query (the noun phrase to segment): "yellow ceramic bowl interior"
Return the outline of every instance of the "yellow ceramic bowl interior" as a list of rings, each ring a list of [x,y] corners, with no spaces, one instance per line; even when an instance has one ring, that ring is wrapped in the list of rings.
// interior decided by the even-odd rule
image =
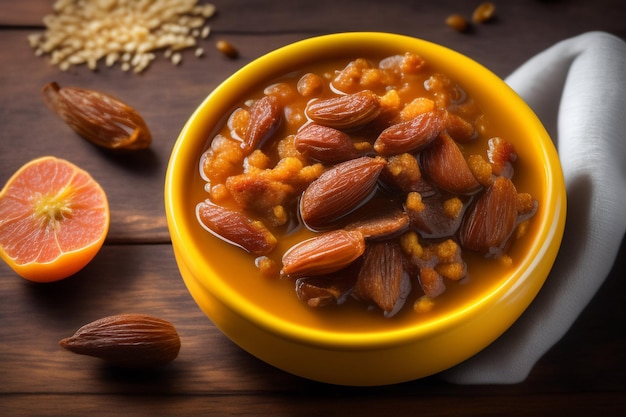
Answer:
[[[346,385],[383,385],[416,379],[445,370],[472,356],[495,340],[522,314],[541,288],[553,264],[561,241],[565,219],[565,186],[557,154],[545,129],[529,107],[498,77],[474,61],[449,49],[426,41],[400,35],[381,33],[344,33],[307,39],[276,50],[245,66],[215,89],[189,119],[174,147],[166,176],[165,197],[167,219],[175,255],[182,277],[195,301],[220,330],[245,350],[264,361],[288,372],[317,381]],[[231,283],[247,274],[237,265],[227,265],[221,248],[228,245],[211,236],[200,227],[195,216],[195,205],[205,197],[201,193],[202,184],[196,180],[200,157],[211,136],[236,104],[246,98],[253,86],[265,85],[278,76],[319,61],[333,58],[401,54],[408,51],[418,53],[432,66],[458,82],[506,132],[516,132],[509,138],[514,144],[528,177],[540,206],[522,251],[516,254],[516,266],[476,294],[458,300],[454,307],[426,319],[402,322],[395,325],[357,326],[348,328],[323,315],[319,319],[312,312],[303,318],[298,314],[282,314],[269,308],[268,300],[259,300],[254,291],[239,291]]]

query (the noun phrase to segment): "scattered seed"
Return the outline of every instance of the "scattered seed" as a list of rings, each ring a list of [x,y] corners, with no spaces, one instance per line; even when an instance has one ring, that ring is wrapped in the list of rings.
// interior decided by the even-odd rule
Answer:
[[[200,33],[200,37],[203,39],[205,39],[209,36],[210,32],[210,27],[208,26],[204,26],[201,31]]]
[[[451,14],[446,20],[446,24],[453,29],[459,32],[463,32],[467,30],[468,28],[468,22],[463,16],[459,14]]]
[[[168,55],[175,51],[194,47],[198,38],[208,38],[211,29],[205,22],[216,13],[216,7],[212,4],[196,5],[197,0],[180,1],[176,0],[155,0],[151,1],[121,0],[79,1],[57,0],[53,5],[54,13],[44,17],[45,32],[27,35],[27,39],[36,56],[49,55],[52,63],[62,70],[66,70],[75,65],[85,65],[95,71],[98,67],[98,61],[103,59],[107,67],[111,67],[118,63],[124,72],[132,68],[135,73],[143,72],[154,59],[147,53],[163,48]]]
[[[218,40],[216,43],[216,48],[223,54],[229,58],[234,59],[238,57],[239,53],[237,49],[229,42],[224,40]]]
[[[476,23],[485,23],[493,18],[495,11],[495,5],[490,2],[484,2],[477,7],[474,11],[472,17],[472,21]]]
[[[175,65],[179,65],[182,60],[182,56],[178,51],[171,56],[171,62]]]

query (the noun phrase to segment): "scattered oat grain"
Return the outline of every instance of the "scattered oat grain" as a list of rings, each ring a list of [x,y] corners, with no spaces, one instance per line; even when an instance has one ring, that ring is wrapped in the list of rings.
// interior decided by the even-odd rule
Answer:
[[[49,55],[51,63],[66,71],[74,65],[84,65],[95,71],[101,59],[108,68],[119,64],[122,71],[128,71],[132,68],[136,74],[145,70],[155,58],[154,50],[164,50],[165,57],[177,65],[181,59],[173,52],[197,46],[197,40],[207,38],[211,29],[205,22],[216,13],[216,7],[212,4],[198,4],[197,0],[57,0],[53,5],[54,12],[44,17],[43,22],[46,27],[45,32],[29,34],[27,39],[36,56]],[[202,56],[203,50],[198,47],[195,53],[196,57]]]
[[[201,33],[200,31],[200,37],[203,39],[209,38],[208,37],[210,33],[210,28],[209,26],[205,26],[202,29]]]

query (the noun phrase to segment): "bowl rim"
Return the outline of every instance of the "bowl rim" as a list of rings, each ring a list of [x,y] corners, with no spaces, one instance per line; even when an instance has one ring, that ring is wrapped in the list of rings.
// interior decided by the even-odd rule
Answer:
[[[184,211],[182,195],[184,187],[177,184],[176,179],[186,170],[184,161],[200,160],[194,147],[187,145],[193,141],[189,137],[199,119],[205,117],[212,102],[224,103],[232,101],[232,91],[236,91],[239,99],[245,92],[247,83],[274,78],[285,73],[285,68],[292,67],[298,62],[310,61],[310,56],[338,55],[358,44],[365,44],[375,50],[389,49],[389,45],[412,44],[411,49],[427,56],[437,53],[439,66],[460,65],[468,72],[479,73],[482,81],[499,85],[497,94],[503,96],[522,118],[528,121],[530,131],[535,133],[536,148],[540,151],[547,166],[545,170],[546,193],[543,197],[548,207],[539,231],[523,260],[502,283],[478,301],[461,309],[456,309],[439,318],[418,323],[414,325],[385,331],[345,333],[318,329],[312,329],[276,316],[252,304],[246,302],[244,298],[219,280],[203,280],[199,283],[223,304],[240,316],[273,333],[289,339],[312,345],[331,347],[335,349],[377,348],[410,342],[421,337],[427,337],[459,324],[469,315],[478,314],[501,300],[513,296],[517,287],[525,282],[542,261],[548,260],[550,269],[558,252],[564,229],[566,201],[565,196],[565,185],[559,159],[551,139],[536,115],[528,106],[502,79],[474,60],[442,45],[410,36],[383,32],[344,32],[317,36],[297,41],[267,53],[242,67],[215,88],[196,109],[186,123],[177,139],[171,154],[166,173],[164,198],[168,226],[178,262],[183,262],[196,278],[197,266],[194,259],[199,259],[200,253],[194,245],[185,245],[185,236],[189,236],[190,219],[178,216]],[[306,58],[302,58],[303,47],[308,51]],[[213,271],[203,271],[204,275],[215,275]],[[538,290],[548,276],[547,276],[540,281]],[[222,115],[213,117],[217,121],[221,119]],[[329,43],[334,46],[329,52]]]

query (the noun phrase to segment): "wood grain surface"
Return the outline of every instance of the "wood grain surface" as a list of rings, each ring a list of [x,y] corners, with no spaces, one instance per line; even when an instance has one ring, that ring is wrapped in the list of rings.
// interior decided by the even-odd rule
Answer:
[[[612,273],[565,337],[539,361],[525,382],[513,385],[458,386],[443,382],[437,375],[408,383],[372,388],[337,387],[308,381],[277,370],[247,354],[223,336],[201,312],[188,294],[174,261],[164,213],[163,182],[171,148],[188,117],[212,89],[246,63],[278,47],[319,34],[350,31],[388,31],[419,37],[459,50],[504,77],[529,58],[558,41],[589,31],[602,30],[626,39],[626,9],[622,0],[496,1],[497,19],[461,35],[445,25],[445,18],[454,12],[469,15],[479,2],[456,1],[372,0],[327,1],[215,0],[219,13],[209,21],[213,34],[200,42],[206,53],[202,58],[194,58],[193,49],[184,51],[182,64],[175,66],[160,56],[145,73],[138,75],[102,66],[96,73],[82,66],[63,72],[32,52],[25,36],[42,30],[42,18],[52,11],[53,0],[0,1],[0,185],[28,160],[48,154],[68,159],[90,172],[105,187],[111,207],[111,229],[104,248],[86,268],[67,280],[47,285],[35,285],[16,276],[4,263],[0,264],[0,416],[102,416],[295,415],[548,416],[560,415],[617,416],[626,414],[626,284],[626,244],[622,246]],[[172,321],[181,335],[182,347],[178,360],[159,371],[138,373],[110,369],[92,358],[71,354],[58,346],[58,342],[84,324],[105,315],[138,311]],[[140,112],[152,130],[154,141],[150,150],[122,156],[98,149],[75,135],[44,106],[39,90],[50,81],[108,92],[125,100]],[[225,39],[238,47],[241,56],[235,60],[223,57],[213,46],[218,39]]]

